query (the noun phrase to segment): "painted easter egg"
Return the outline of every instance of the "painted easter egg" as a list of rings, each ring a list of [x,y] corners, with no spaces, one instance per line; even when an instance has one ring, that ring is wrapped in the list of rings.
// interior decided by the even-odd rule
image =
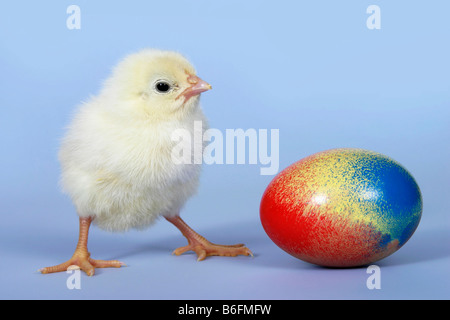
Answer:
[[[260,218],[264,229],[272,241],[287,253],[304,261],[323,266],[334,267],[351,267],[367,265],[391,255],[407,242],[418,226],[422,213],[422,197],[418,185],[410,173],[396,161],[382,154],[368,150],[344,148],[324,151],[309,156],[293,164],[282,171],[270,182],[263,195],[260,207]]]

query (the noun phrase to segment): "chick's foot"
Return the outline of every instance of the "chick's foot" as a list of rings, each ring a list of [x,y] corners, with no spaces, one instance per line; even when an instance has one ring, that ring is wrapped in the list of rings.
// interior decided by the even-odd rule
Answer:
[[[92,276],[95,272],[95,268],[102,268],[113,267],[118,268],[125,265],[124,263],[116,260],[107,261],[105,260],[96,260],[90,258],[90,254],[87,249],[88,234],[92,218],[80,218],[79,240],[74,254],[71,259],[61,264],[55,266],[42,268],[37,270],[44,274],[59,272],[74,269],[80,269],[84,271],[87,275]]]
[[[187,239],[189,244],[186,246],[180,247],[173,251],[173,254],[180,255],[188,251],[194,251],[197,255],[197,261],[202,261],[208,256],[232,256],[232,257],[240,255],[253,256],[252,252],[243,244],[227,245],[219,245],[210,242],[190,228],[179,216],[174,217],[166,217],[166,219],[177,227]]]
[[[68,261],[58,265],[50,267],[46,267],[38,270],[43,274],[53,273],[58,272],[63,272],[67,270],[80,269],[84,271],[88,276],[93,276],[96,268],[105,268],[112,267],[119,268],[125,265],[124,263],[116,260],[111,260],[109,261],[105,260],[101,260],[91,259],[89,252],[75,252],[72,258],[68,260]]]
[[[190,241],[189,245],[178,248],[173,251],[173,254],[180,255],[188,251],[194,251],[197,255],[197,261],[202,261],[208,256],[228,256],[233,257],[239,255],[253,256],[252,252],[246,247],[242,244],[230,245],[220,245],[212,243],[205,239],[204,241]]]

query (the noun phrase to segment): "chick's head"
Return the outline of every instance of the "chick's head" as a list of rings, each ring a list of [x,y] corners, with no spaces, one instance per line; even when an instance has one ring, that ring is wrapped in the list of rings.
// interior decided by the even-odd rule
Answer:
[[[212,89],[210,85],[198,77],[194,68],[188,60],[177,52],[148,49],[128,56],[115,68],[112,77],[107,80],[104,92],[123,102],[129,102],[128,107],[134,111],[150,117],[161,119],[179,116],[190,112],[198,106],[200,93]]]

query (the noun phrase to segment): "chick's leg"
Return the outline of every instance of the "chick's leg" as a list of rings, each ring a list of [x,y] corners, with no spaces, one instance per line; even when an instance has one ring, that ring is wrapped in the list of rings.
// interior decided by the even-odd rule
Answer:
[[[58,265],[50,267],[46,267],[38,270],[43,274],[67,271],[69,267],[83,270],[87,275],[92,276],[95,272],[95,268],[99,268],[114,267],[118,268],[124,265],[122,262],[115,260],[108,261],[91,259],[87,247],[88,238],[88,234],[92,218],[81,218],[80,216],[79,238],[77,246],[73,255],[68,261]]]
[[[191,250],[197,253],[197,261],[202,261],[208,256],[235,256],[240,255],[253,256],[252,252],[246,247],[242,244],[230,245],[221,245],[215,244],[210,242],[190,228],[178,215],[174,217],[166,217],[166,219],[178,228],[181,232],[188,240],[188,245],[183,247],[178,248],[174,250],[173,254],[180,255],[187,251]]]

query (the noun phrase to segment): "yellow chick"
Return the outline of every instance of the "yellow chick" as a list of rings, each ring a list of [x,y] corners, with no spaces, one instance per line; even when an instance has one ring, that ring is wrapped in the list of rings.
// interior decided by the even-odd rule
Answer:
[[[91,223],[110,231],[125,231],[133,228],[142,229],[148,227],[162,216],[178,228],[188,240],[188,245],[175,250],[174,254],[179,255],[190,250],[195,251],[200,261],[211,255],[225,256],[252,255],[251,251],[242,244],[224,246],[211,243],[191,229],[179,216],[181,209],[188,199],[196,193],[199,184],[200,166],[198,161],[180,164],[173,161],[172,150],[177,142],[172,140],[172,134],[175,130],[184,129],[194,135],[194,129],[203,131],[208,127],[199,103],[200,93],[212,89],[210,85],[198,77],[193,67],[186,58],[176,52],[147,49],[128,56],[116,66],[110,78],[106,80],[99,95],[82,104],[75,116],[62,142],[59,155],[62,170],[61,183],[64,191],[71,197],[79,216],[79,240],[72,258],[61,264],[40,269],[42,273],[59,272],[78,267],[90,275],[94,274],[95,268],[120,267],[124,265],[121,261],[96,260],[91,258],[87,248],[88,234]],[[201,121],[203,126],[194,126],[195,121]],[[191,145],[192,149],[204,146]]]

